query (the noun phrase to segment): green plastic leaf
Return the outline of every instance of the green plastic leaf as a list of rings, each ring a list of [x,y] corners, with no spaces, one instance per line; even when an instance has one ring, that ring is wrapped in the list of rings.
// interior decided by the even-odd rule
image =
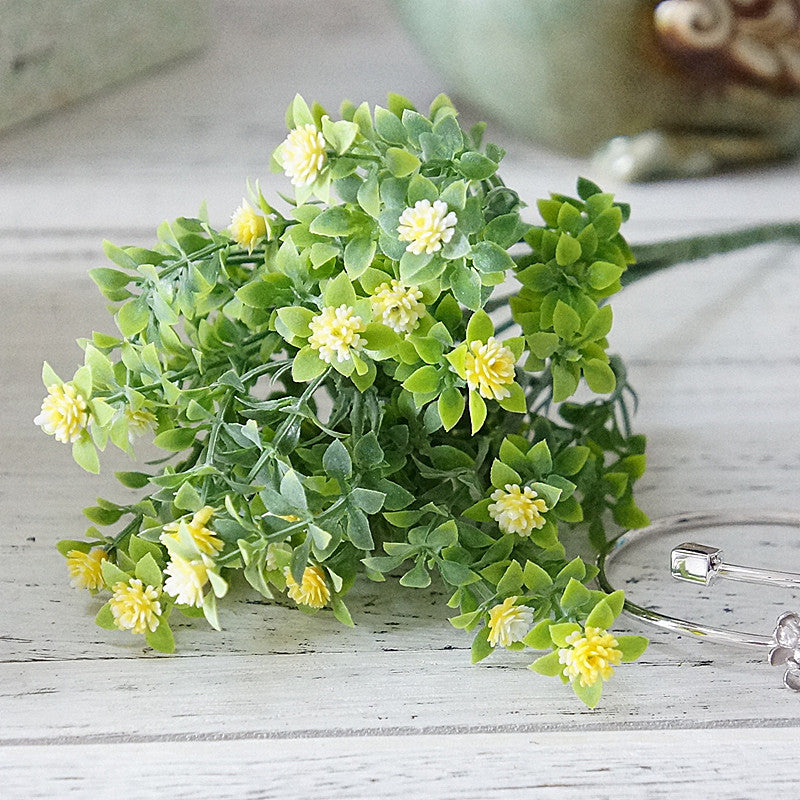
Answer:
[[[386,165],[389,170],[395,177],[402,178],[414,173],[420,166],[420,160],[413,154],[402,148],[391,147],[386,150],[385,157]]]
[[[130,575],[121,570],[118,566],[107,559],[101,561],[101,570],[104,581],[109,590],[113,590],[113,586],[118,582],[127,583],[130,579]]]
[[[334,593],[331,598],[331,605],[334,616],[340,623],[350,627],[354,627],[354,623],[351,615],[347,607],[341,597],[338,593]]]
[[[622,662],[628,662],[635,661],[643,654],[647,647],[649,642],[645,637],[637,636],[616,636],[617,644],[617,648],[622,654]]]
[[[177,508],[187,511],[195,512],[202,508],[204,504],[202,499],[196,489],[187,481],[181,485],[176,494],[173,502]]]
[[[616,264],[602,261],[595,261],[589,269],[588,276],[590,285],[595,289],[601,290],[614,283],[618,280],[624,271],[624,268]]]
[[[491,468],[491,482],[494,487],[502,489],[508,484],[514,484],[519,485],[522,481],[521,476],[513,469],[498,459],[495,459]]]
[[[546,676],[556,676],[562,673],[564,666],[559,660],[559,654],[556,649],[550,653],[537,659],[528,667],[533,671]]]
[[[286,472],[281,481],[280,488],[280,495],[297,511],[304,512],[308,509],[305,490],[296,472],[292,468]]]
[[[571,340],[581,327],[581,321],[579,315],[573,308],[562,301],[558,299],[553,314],[553,326],[556,333],[563,340]]]
[[[473,640],[471,647],[471,660],[473,664],[477,663],[491,654],[494,648],[488,641],[490,630],[488,626],[484,626],[476,635]]]
[[[363,274],[371,264],[376,253],[377,245],[375,241],[367,237],[356,237],[350,239],[345,247],[344,254],[344,262],[345,268],[350,278],[354,280],[362,276]]]
[[[450,387],[441,394],[438,400],[438,407],[439,415],[446,431],[452,429],[462,417],[466,404],[465,398],[460,390],[454,387]]]
[[[181,451],[186,449],[192,445],[197,435],[197,430],[193,428],[176,428],[164,431],[156,436],[153,442],[155,446],[168,451]]]
[[[101,628],[109,630],[114,630],[117,628],[113,614],[109,603],[105,603],[98,612],[95,618],[95,623]]]
[[[572,611],[587,602],[591,597],[590,591],[581,583],[571,577],[560,600],[560,604],[565,611]]]
[[[562,648],[567,646],[566,638],[573,633],[581,631],[581,626],[576,623],[568,622],[566,623],[556,623],[550,626],[550,634],[553,642],[557,647]]]
[[[471,430],[473,434],[480,430],[486,418],[487,412],[486,404],[482,397],[475,391],[469,390],[469,409],[471,424]]]
[[[577,678],[571,682],[573,690],[578,698],[589,708],[595,708],[601,699],[603,684],[602,680],[598,679],[592,686],[583,686]]]
[[[523,573],[523,582],[532,593],[542,592],[549,588],[553,583],[552,579],[548,573],[540,566],[531,561],[527,561]]]
[[[510,395],[498,400],[498,404],[505,410],[514,413],[527,413],[527,403],[523,389],[518,383],[512,383],[507,386]]]
[[[311,381],[324,373],[329,366],[319,356],[318,352],[309,346],[305,346],[296,355],[292,363],[292,379],[300,383]]]
[[[614,373],[610,366],[605,362],[599,359],[591,359],[583,363],[583,373],[586,381],[590,389],[598,394],[606,394],[612,392],[616,386],[616,378]]]
[[[403,575],[400,579],[399,583],[404,586],[412,588],[425,588],[431,584],[431,578],[422,560],[416,563],[414,567]]]
[[[83,435],[72,444],[72,456],[76,463],[89,473],[98,474],[100,470],[99,459],[94,445],[88,436]]]
[[[552,641],[549,630],[552,623],[551,619],[545,619],[538,623],[522,640],[526,646],[536,650],[545,650],[552,648]]]
[[[608,604],[604,599],[597,603],[589,614],[586,619],[585,625],[606,630],[611,627],[616,618]]]
[[[475,152],[467,152],[462,155],[456,163],[456,167],[463,176],[471,180],[483,180],[495,174],[498,164],[482,154]]]
[[[155,631],[146,630],[145,637],[147,644],[155,650],[166,653],[173,653],[175,650],[175,643],[172,631],[166,620],[162,617]]]
[[[152,553],[148,552],[136,563],[135,572],[135,577],[139,579],[146,585],[152,586],[158,589],[161,587],[163,578],[162,572],[155,560]]]
[[[510,255],[504,249],[494,242],[490,241],[483,241],[473,245],[470,255],[477,269],[483,273],[504,272],[514,267],[514,262]]]
[[[338,439],[334,439],[327,448],[323,455],[323,469],[327,472],[337,477],[348,478],[352,475],[352,461],[349,452],[342,442]]]
[[[558,241],[556,248],[555,257],[559,266],[567,266],[572,264],[580,258],[581,254],[581,246],[579,241],[566,233],[562,233]]]
[[[374,111],[375,129],[382,138],[389,143],[402,145],[406,142],[407,138],[406,132],[402,122],[397,116],[390,111],[377,105]]]
[[[496,590],[499,596],[506,596],[517,595],[521,593],[523,578],[523,570],[519,563],[514,559],[507,568],[497,585]]]
[[[466,342],[470,343],[474,341],[485,342],[494,334],[494,325],[489,316],[483,309],[480,309],[472,314],[467,325],[466,334]]]
[[[335,278],[328,281],[323,291],[323,301],[327,307],[338,307],[342,305],[350,307],[354,306],[356,302],[356,296],[351,282],[346,273],[342,272]]]
[[[436,391],[439,385],[439,374],[436,368],[430,365],[426,365],[418,369],[403,382],[403,388],[413,393],[426,393]]]
[[[132,337],[146,328],[150,318],[150,310],[146,302],[143,298],[135,298],[122,306],[117,314],[117,325],[124,337]]]

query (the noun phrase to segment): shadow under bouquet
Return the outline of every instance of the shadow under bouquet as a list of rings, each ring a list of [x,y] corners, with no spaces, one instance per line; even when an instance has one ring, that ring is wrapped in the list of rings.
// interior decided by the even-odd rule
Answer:
[[[620,358],[607,352],[613,316],[608,300],[627,281],[676,262],[799,232],[789,224],[631,249],[619,231],[630,210],[589,180],[578,180],[576,198],[555,194],[539,202],[540,224],[522,221],[523,202],[496,174],[504,150],[483,142],[484,125],[463,131],[450,100],[439,95],[425,116],[399,95],[390,95],[387,108],[344,103],[339,121],[296,96],[287,113],[288,136],[271,158],[295,188],[278,209],[254,186],[225,231],[212,228],[205,213],[161,224],[154,248],[104,246],[113,265],[89,273],[111,305],[118,332],[80,340],[85,363],[65,382],[46,364],[42,376],[48,392],[36,423],[71,448],[78,465],[98,473],[99,453],[110,443],[132,456],[134,439],[147,435],[169,455],[148,469],[116,473],[121,485],[140,492],[127,502],[101,501],[83,511],[91,523],[84,539],[59,542],[74,586],[107,596],[96,624],[143,635],[149,647],[172,652],[171,615],[200,616],[219,629],[218,603],[238,575],[266,599],[284,594],[304,612],[328,609],[344,625],[354,624],[344,599],[357,576],[424,589],[435,579],[449,588],[453,626],[473,632],[472,659],[478,662],[498,648],[540,651],[530,668],[568,683],[583,702],[594,708],[614,667],[643,653],[646,639],[610,633],[624,597],[590,588],[597,569],[574,555],[590,545],[603,552],[609,525],[635,529],[649,522],[634,500],[633,487],[645,470],[645,439],[629,429],[635,397]]]

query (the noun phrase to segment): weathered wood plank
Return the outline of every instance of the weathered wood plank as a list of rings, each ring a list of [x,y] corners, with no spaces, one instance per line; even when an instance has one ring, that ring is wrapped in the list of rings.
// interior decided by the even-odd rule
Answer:
[[[582,733],[493,733],[297,739],[214,741],[138,744],[0,748],[0,780],[8,797],[42,798],[83,796],[123,796],[129,800],[163,795],[178,800],[207,796],[225,800],[253,797],[273,798],[312,796],[318,800],[338,798],[394,798],[410,794],[446,800],[472,797],[561,799],[587,796],[601,800],[631,800],[704,796],[724,800],[792,794],[796,785],[796,729],[700,731],[692,737],[684,731],[630,731]]]

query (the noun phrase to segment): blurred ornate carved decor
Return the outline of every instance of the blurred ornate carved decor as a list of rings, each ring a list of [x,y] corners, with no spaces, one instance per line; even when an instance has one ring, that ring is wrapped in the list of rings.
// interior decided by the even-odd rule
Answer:
[[[800,91],[800,3],[796,0],[664,0],[655,7],[655,27],[658,39],[676,60],[684,63],[687,69],[708,74],[722,80],[748,82],[782,92],[796,94]]]
[[[0,0],[0,129],[69,103],[198,48],[205,41],[208,18],[208,0],[34,0]]]
[[[499,0],[439,0],[435,3],[393,0],[408,28],[441,70],[452,92],[515,130],[559,150],[578,155],[594,154],[598,169],[621,179],[639,180],[704,173],[741,164],[792,156],[800,150],[800,0]]]

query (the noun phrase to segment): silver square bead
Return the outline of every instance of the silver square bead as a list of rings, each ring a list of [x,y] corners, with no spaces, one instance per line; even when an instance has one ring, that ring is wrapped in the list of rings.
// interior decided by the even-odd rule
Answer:
[[[674,578],[690,582],[699,583],[707,585],[716,573],[718,568],[722,561],[722,549],[691,543],[684,543],[672,550],[671,557],[671,573]]]

